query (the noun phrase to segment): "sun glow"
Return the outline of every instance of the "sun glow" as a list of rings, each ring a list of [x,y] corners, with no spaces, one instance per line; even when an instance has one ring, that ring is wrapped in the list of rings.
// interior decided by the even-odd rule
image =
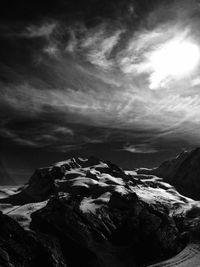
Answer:
[[[159,87],[163,87],[166,83],[168,81],[172,79],[179,79],[185,77],[189,75],[194,71],[198,64],[200,60],[200,50],[198,45],[190,41],[186,40],[173,40],[166,43],[157,49],[153,51],[150,57],[150,66],[153,72],[150,78],[150,83],[151,81],[150,88],[152,89],[156,89]]]

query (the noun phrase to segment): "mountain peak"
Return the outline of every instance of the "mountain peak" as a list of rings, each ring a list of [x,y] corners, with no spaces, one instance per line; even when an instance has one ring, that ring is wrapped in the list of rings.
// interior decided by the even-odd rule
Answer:
[[[162,178],[167,182],[175,186],[178,191],[182,194],[197,200],[200,200],[200,149],[199,147],[189,151],[185,151],[181,152],[178,156],[172,159],[166,161],[162,163],[159,167],[151,169],[139,169],[137,173],[144,174],[150,174],[155,175]]]

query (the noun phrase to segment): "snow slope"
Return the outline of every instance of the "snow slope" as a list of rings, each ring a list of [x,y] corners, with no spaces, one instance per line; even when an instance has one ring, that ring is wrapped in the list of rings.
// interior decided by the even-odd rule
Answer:
[[[200,266],[200,243],[190,243],[186,248],[177,255],[174,257],[170,259],[156,264],[150,265],[147,267],[196,267]]]

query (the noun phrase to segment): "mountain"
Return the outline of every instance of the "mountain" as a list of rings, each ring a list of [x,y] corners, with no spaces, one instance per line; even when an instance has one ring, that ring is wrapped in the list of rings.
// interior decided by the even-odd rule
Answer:
[[[156,176],[164,178],[165,181],[175,186],[178,191],[182,194],[191,198],[198,200],[200,200],[200,148],[197,148],[189,152],[185,151],[180,154],[175,158],[164,162],[158,167],[153,169],[138,169],[137,172],[141,174],[156,175]]]
[[[37,169],[24,186],[18,189],[15,194],[0,200],[0,207],[4,213],[0,218],[4,227],[0,227],[0,260],[1,266],[27,266],[85,267],[113,267],[146,266],[171,257],[182,251],[186,246],[200,237],[200,203],[179,194],[174,187],[154,175],[141,174],[136,171],[125,171],[110,162],[93,157],[85,159],[78,157],[60,162],[48,167]],[[43,260],[39,261],[40,255],[44,255]],[[8,233],[5,239],[4,233]]]

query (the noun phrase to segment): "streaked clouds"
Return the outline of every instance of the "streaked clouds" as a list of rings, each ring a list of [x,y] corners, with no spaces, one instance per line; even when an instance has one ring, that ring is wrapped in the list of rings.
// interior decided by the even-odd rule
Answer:
[[[45,37],[48,38],[52,34],[56,27],[56,23],[50,22],[48,23],[44,23],[40,25],[35,25],[27,26],[26,31],[22,36],[29,38]]]
[[[141,144],[137,144],[135,145],[128,145],[124,147],[124,150],[132,153],[145,153],[143,154],[150,153],[155,153],[159,151],[154,148],[152,148],[148,145],[144,144],[139,145]]]
[[[27,74],[21,74],[21,70],[14,66],[7,68],[7,72],[18,78],[9,83],[2,80],[0,93],[1,113],[1,126],[0,135],[22,145],[29,146],[43,147],[48,146],[59,150],[75,149],[86,144],[97,144],[109,142],[118,142],[123,150],[135,153],[156,153],[159,149],[159,143],[161,139],[168,142],[179,138],[190,145],[200,144],[200,138],[197,133],[200,121],[200,113],[199,72],[179,80],[171,78],[166,81],[164,76],[160,81],[155,81],[158,70],[152,69],[150,62],[152,54],[166,42],[179,38],[193,38],[200,45],[199,37],[196,33],[200,21],[197,17],[196,1],[193,1],[187,11],[184,4],[188,7],[188,1],[182,1],[177,5],[166,5],[166,13],[170,14],[170,19],[162,16],[164,10],[160,7],[152,10],[146,18],[135,26],[126,23],[132,15],[133,23],[137,18],[134,7],[129,5],[127,17],[123,22],[122,18],[110,20],[102,19],[93,26],[89,26],[83,21],[67,22],[61,19],[47,19],[38,23],[26,24],[19,34],[15,35],[16,42],[23,42],[23,37],[32,45],[29,57],[31,61],[27,68]],[[20,128],[10,126],[25,120],[33,120],[33,126],[27,128],[25,124]],[[88,127],[94,127],[95,131],[93,134],[88,131]],[[156,83],[156,90],[152,90],[152,83]],[[43,40],[41,45],[38,45],[38,38]],[[119,131],[118,136],[112,133]],[[4,64],[3,69],[8,66]]]

